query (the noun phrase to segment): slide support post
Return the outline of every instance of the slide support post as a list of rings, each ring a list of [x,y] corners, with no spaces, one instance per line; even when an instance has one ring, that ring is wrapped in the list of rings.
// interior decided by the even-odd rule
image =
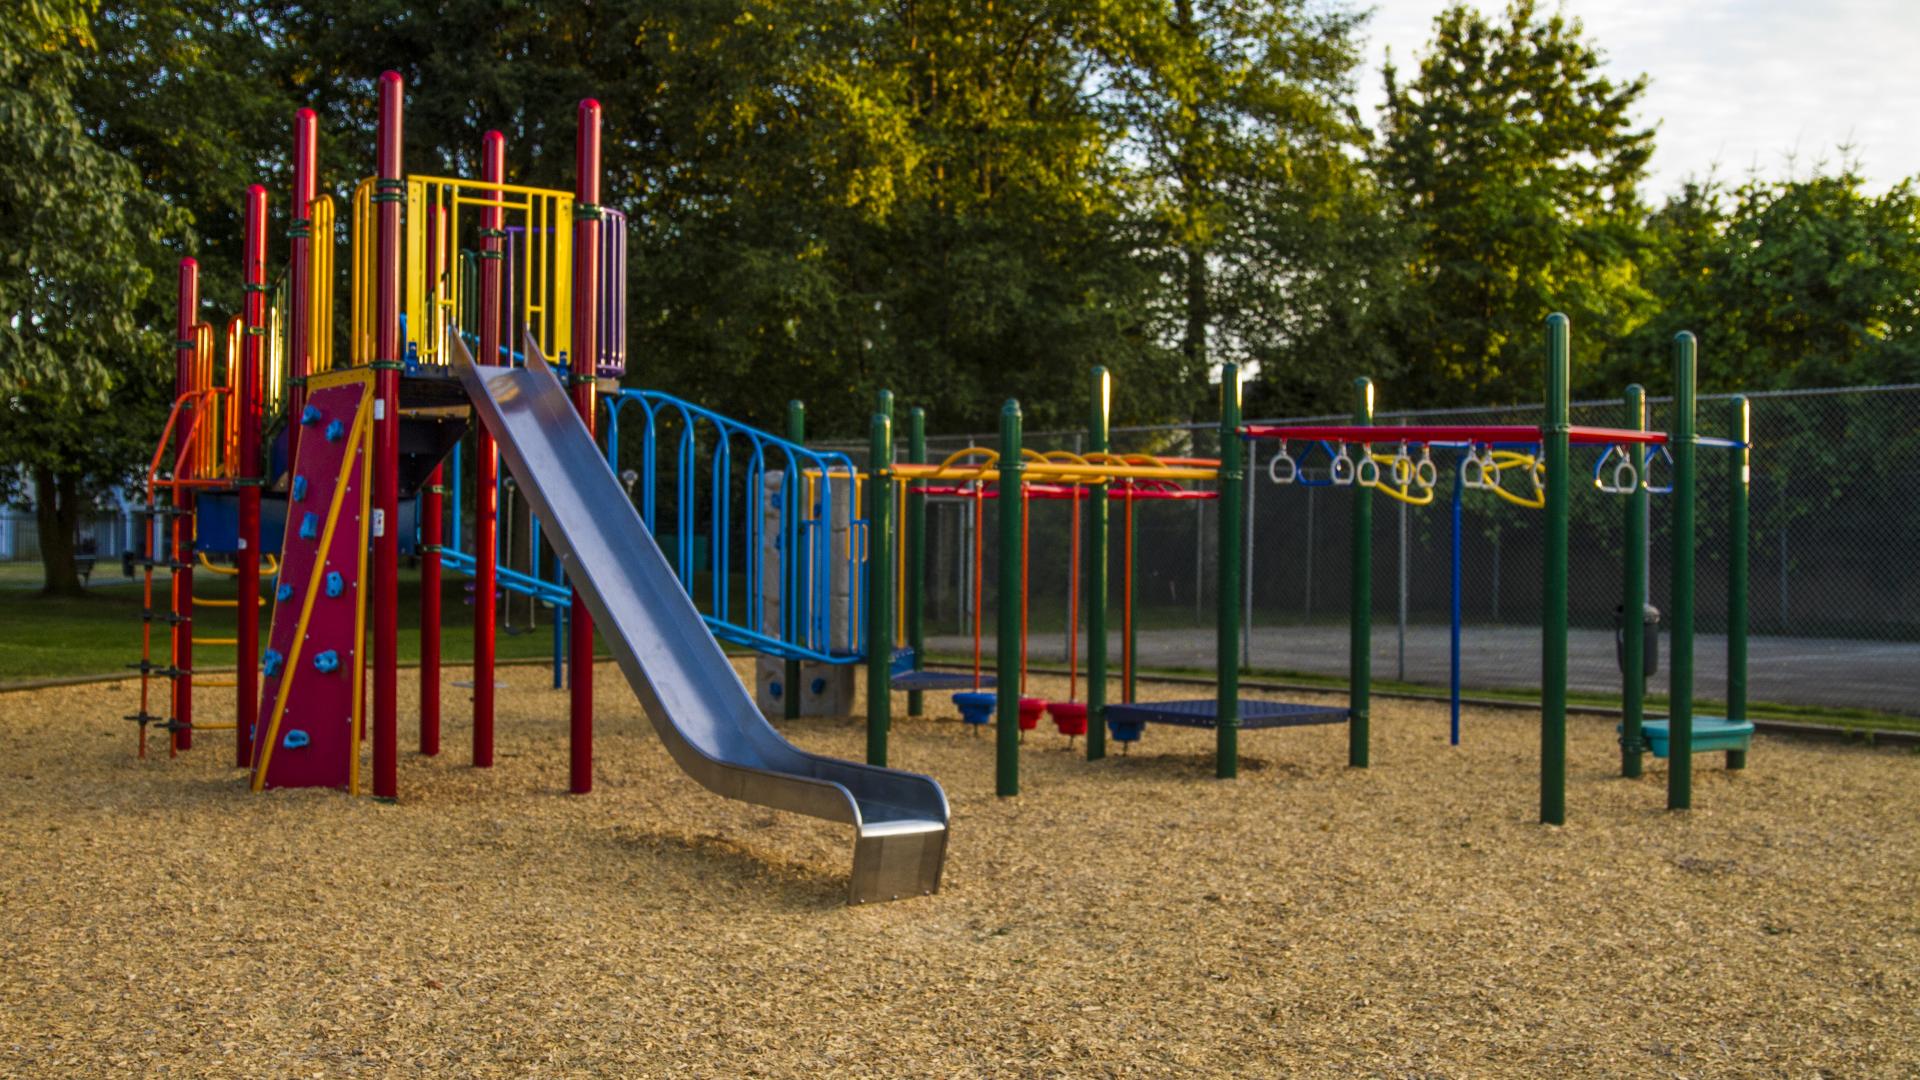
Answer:
[[[576,182],[572,285],[572,341],[569,373],[574,406],[592,436],[596,419],[595,395],[599,348],[599,309],[602,209],[600,205],[601,141],[601,105],[595,99],[583,99],[577,107]],[[570,698],[570,792],[583,795],[592,791],[594,631],[592,618],[576,584],[571,588],[567,627],[568,679]]]
[[[482,768],[491,767],[494,759],[495,671],[497,603],[498,449],[484,417],[476,416],[474,481],[475,535],[472,766]],[[500,366],[504,210],[496,204],[481,208],[479,327],[480,363]],[[504,182],[505,138],[497,129],[483,136],[481,168],[483,182]],[[502,193],[497,188],[484,193],[487,199],[497,202]]]

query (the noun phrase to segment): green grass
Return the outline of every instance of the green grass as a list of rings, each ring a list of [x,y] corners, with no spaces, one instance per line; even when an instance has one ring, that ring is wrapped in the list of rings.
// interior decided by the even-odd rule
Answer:
[[[46,597],[40,594],[43,579],[38,563],[0,563],[0,683],[126,673],[141,653],[141,583],[122,578],[119,565],[101,562],[86,596],[77,598]],[[471,656],[472,623],[464,576],[448,575],[443,588],[443,656],[451,663],[463,663]],[[417,570],[402,569],[399,585],[400,656],[403,663],[417,662],[419,650],[418,615],[421,595]],[[552,656],[551,613],[542,609],[535,633],[498,635],[496,652],[499,659],[538,659]],[[233,638],[235,631],[235,609],[202,607],[196,613],[196,637]],[[232,599],[237,587],[233,579],[199,571],[194,575],[196,596]],[[196,648],[199,669],[233,666],[233,646],[215,645]],[[155,624],[155,659],[166,659],[164,624]],[[167,574],[155,574],[156,601],[166,605]],[[526,600],[515,596],[515,626],[524,624]],[[268,614],[262,609],[261,640],[265,643]],[[272,584],[262,585],[270,600]]]

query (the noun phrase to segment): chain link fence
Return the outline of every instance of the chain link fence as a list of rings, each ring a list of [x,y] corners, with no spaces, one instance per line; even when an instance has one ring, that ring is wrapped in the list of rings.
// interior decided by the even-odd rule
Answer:
[[[1750,557],[1750,696],[1757,703],[1920,712],[1920,385],[1750,395],[1752,442]],[[1267,473],[1278,443],[1250,441],[1246,593],[1230,600],[1246,625],[1243,668],[1279,676],[1346,674],[1353,488],[1276,485]],[[1374,673],[1379,680],[1445,689],[1450,677],[1455,451],[1434,451],[1440,477],[1432,504],[1417,507],[1374,496],[1372,538]],[[1486,491],[1462,492],[1460,549],[1461,677],[1464,690],[1538,690],[1543,528],[1541,512],[1512,506]],[[1215,669],[1217,506],[1211,501],[1137,503],[1133,563],[1138,664],[1147,667],[1208,673]],[[1613,626],[1623,598],[1624,499],[1587,482],[1599,448],[1575,448],[1570,538],[1571,686],[1577,692],[1618,695]],[[993,661],[996,502],[954,498],[941,498],[929,508],[926,578],[929,651],[944,659],[971,659],[978,535],[987,541],[979,570],[984,656]],[[1724,697],[1728,579],[1728,508],[1735,454],[1706,447],[1699,451],[1696,551],[1697,694],[1705,700]],[[1072,504],[1035,500],[1030,517],[1030,655],[1038,662],[1065,659]],[[1212,457],[1219,449],[1213,426],[1116,429],[1114,451]],[[1540,423],[1540,406],[1382,413],[1378,423]],[[1665,612],[1671,561],[1668,496],[1653,495],[1649,601]],[[1110,624],[1116,669],[1125,550],[1122,508],[1112,509]],[[1707,396],[1698,403],[1701,435],[1729,435],[1733,406],[1726,396]],[[1576,403],[1574,424],[1621,427],[1627,411],[1619,400]],[[930,437],[932,461],[970,445],[993,447],[997,435]],[[1083,451],[1084,432],[1029,433],[1025,446]],[[1651,399],[1648,425],[1667,429],[1671,402]],[[1661,665],[1649,688],[1664,693],[1668,643],[1663,630]],[[1345,419],[1303,416],[1262,422],[1287,423]]]

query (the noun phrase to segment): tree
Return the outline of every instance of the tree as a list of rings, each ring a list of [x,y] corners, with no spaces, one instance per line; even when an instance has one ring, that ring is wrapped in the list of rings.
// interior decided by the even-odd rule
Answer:
[[[1177,343],[1180,380],[1196,388],[1220,361],[1259,362],[1267,401],[1300,404],[1326,397],[1356,360],[1343,346],[1354,344],[1341,328],[1371,322],[1362,305],[1377,304],[1386,293],[1363,284],[1390,264],[1380,259],[1384,208],[1360,158],[1367,140],[1352,99],[1360,17],[1340,7],[1290,1],[1276,4],[1215,0],[1172,0],[1120,7],[1109,66],[1122,155],[1141,218],[1135,256],[1152,269],[1161,285],[1152,298],[1157,336]],[[1387,355],[1363,354],[1366,366],[1385,365]]]
[[[1661,310],[1635,337],[1632,354],[1657,357],[1675,330],[1692,329],[1701,339],[1701,385],[1707,390],[1778,389],[1904,382],[1920,379],[1920,199],[1909,180],[1876,197],[1850,163],[1831,174],[1781,182],[1751,179],[1730,191],[1714,180],[1690,184],[1652,217],[1646,280]],[[1664,390],[1665,371],[1658,370],[1651,384]]]
[[[1408,367],[1394,385],[1395,399],[1434,404],[1535,399],[1540,391],[1541,321],[1551,310],[1572,316],[1575,355],[1584,370],[1603,360],[1607,344],[1630,331],[1646,316],[1649,302],[1634,263],[1644,243],[1638,191],[1652,148],[1652,131],[1636,127],[1630,114],[1646,88],[1645,77],[1619,84],[1601,73],[1602,54],[1584,39],[1581,25],[1558,14],[1541,18],[1534,0],[1514,0],[1498,24],[1464,4],[1449,8],[1436,19],[1434,39],[1410,84],[1389,64],[1378,167],[1414,233],[1409,296],[1390,331]]]
[[[72,545],[79,512],[96,488],[121,480],[131,460],[122,436],[140,430],[164,344],[140,325],[135,312],[153,277],[147,266],[160,259],[160,239],[175,219],[172,210],[145,191],[134,168],[90,139],[74,106],[74,85],[93,41],[88,21],[92,5],[68,0],[34,0],[0,23],[0,228],[10,240],[0,270],[0,470],[30,482],[39,517],[46,590],[52,594],[80,592]]]

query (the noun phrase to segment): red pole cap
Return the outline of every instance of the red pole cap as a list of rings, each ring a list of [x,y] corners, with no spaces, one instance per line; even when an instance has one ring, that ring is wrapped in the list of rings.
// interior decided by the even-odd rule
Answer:
[[[578,134],[576,164],[576,199],[590,205],[600,202],[601,126],[601,105],[596,99],[588,98],[580,102],[578,108]]]
[[[380,75],[378,87],[378,120],[377,173],[381,178],[396,179],[401,175],[400,154],[404,92],[404,82],[398,73],[390,70]]]

